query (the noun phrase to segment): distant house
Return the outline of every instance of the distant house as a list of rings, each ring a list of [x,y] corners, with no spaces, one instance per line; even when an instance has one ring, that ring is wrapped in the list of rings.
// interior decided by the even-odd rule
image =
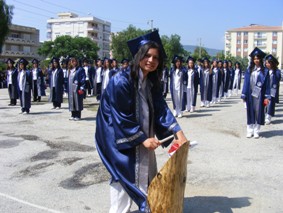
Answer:
[[[254,48],[257,47],[261,49],[265,52],[273,55],[278,58],[278,60],[281,66],[279,67],[283,68],[282,64],[283,56],[283,26],[265,26],[261,25],[251,24],[251,25],[244,27],[227,30],[225,33],[225,54],[229,53],[233,56],[247,57]]]
[[[65,13],[59,13],[57,18],[52,18],[47,20],[47,40],[53,41],[59,36],[65,35],[69,35],[73,37],[79,36],[80,37],[89,37],[92,41],[96,43],[100,49],[97,54],[101,57],[109,57],[110,51],[110,41],[111,27],[111,23],[97,18],[92,16],[86,17],[80,17],[76,14],[68,12]]]
[[[39,30],[35,28],[31,27],[16,25],[10,25],[9,30],[10,30],[7,36],[2,47],[2,52],[0,55],[0,60],[2,61],[8,58],[15,60],[22,57],[27,58],[25,59],[30,60],[34,58],[39,58],[37,51],[40,45],[39,38]]]

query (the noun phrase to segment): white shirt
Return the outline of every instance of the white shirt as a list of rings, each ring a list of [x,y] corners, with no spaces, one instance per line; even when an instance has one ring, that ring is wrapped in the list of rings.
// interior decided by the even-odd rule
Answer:
[[[57,86],[55,84],[55,77],[58,69],[57,69],[53,72],[52,76],[53,80],[52,78],[53,82],[51,83],[53,83],[53,87]]]
[[[180,69],[176,69],[174,72],[173,77],[174,75],[174,89],[176,90],[180,90],[181,86],[180,88],[181,80],[181,75],[180,71],[181,73]]]
[[[68,78],[68,70],[67,69],[63,69],[63,72],[64,78]]]
[[[192,84],[191,86],[192,82],[191,83],[192,79],[193,69],[189,69],[188,72],[188,81],[187,88],[191,88]]]
[[[241,70],[237,69],[235,71],[235,78],[238,78],[239,72]]]
[[[99,83],[101,83],[102,79],[101,78],[101,69],[103,68],[100,67],[96,70],[97,80],[96,82]]]
[[[37,69],[33,69],[32,73],[33,75],[33,80],[37,80]]]
[[[8,70],[8,84],[12,84],[12,70]]]
[[[88,70],[88,66],[86,66],[84,67],[86,78],[86,80],[89,80]]]
[[[23,89],[23,80],[24,72],[22,69],[20,72],[19,84],[19,88],[21,92]]]
[[[104,72],[103,85],[103,89],[106,89],[107,86],[109,81],[109,71],[110,73],[109,69],[106,69]]]

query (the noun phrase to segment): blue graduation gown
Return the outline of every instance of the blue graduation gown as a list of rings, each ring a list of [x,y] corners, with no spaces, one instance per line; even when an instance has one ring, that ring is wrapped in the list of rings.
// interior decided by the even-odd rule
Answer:
[[[56,81],[55,86],[55,94],[54,98],[52,93],[53,87],[53,83],[54,85],[53,78],[53,73],[51,69],[49,71],[49,78],[50,94],[49,101],[51,102],[55,101],[59,103],[61,103],[63,102],[64,84],[64,74],[62,69],[60,68],[59,67],[56,73],[55,80]]]
[[[173,106],[174,110],[176,108],[176,104],[174,100],[175,100],[174,97],[173,87],[174,85],[174,73],[176,69],[173,66],[170,70],[170,75],[169,73],[170,79],[170,90]],[[185,79],[184,77],[185,73],[186,72],[184,67],[181,67],[179,73],[181,76],[180,85],[181,83],[180,88],[180,97],[184,96],[183,95],[183,91],[186,84]],[[181,101],[183,101],[183,98],[181,98]],[[182,104],[181,102],[181,106],[182,108]]]
[[[37,92],[38,96],[44,96],[46,95],[45,90],[46,89],[44,79],[42,70],[39,68],[38,67],[36,71],[37,73]],[[34,93],[35,84],[34,86],[34,81],[32,81],[32,87]],[[33,75],[33,71],[31,71],[32,76]]]
[[[12,82],[11,93],[9,93],[11,99],[17,99],[19,98],[18,93],[17,84],[18,72],[16,68],[15,67],[12,71]],[[6,78],[7,85],[7,89],[9,85],[8,84],[8,70],[7,73],[7,80]]]
[[[30,71],[28,70],[26,70],[25,76],[24,83],[22,87],[23,87],[21,93],[20,92],[19,82],[20,80],[20,73],[24,71],[22,71],[18,73],[18,85],[17,83],[18,92],[20,99],[21,107],[28,110],[31,108],[31,97],[32,79],[32,75]]]
[[[261,69],[259,73],[257,78],[256,85],[261,88],[260,94],[258,98],[259,98],[259,106],[257,118],[257,122],[255,119],[256,119],[255,111],[253,107],[254,103],[250,83],[251,73],[249,68],[245,73],[245,77],[241,98],[246,102],[247,110],[246,108],[247,116],[247,123],[248,125],[258,123],[256,124],[264,125],[265,118],[265,114],[263,102],[266,98],[270,99],[270,88],[269,83],[270,85],[269,78],[269,74],[267,69]]]
[[[200,79],[199,74],[197,69],[194,69],[191,78],[192,82],[191,83],[192,88],[193,86],[194,92],[192,99],[192,106],[196,106],[196,102],[198,90],[198,85],[200,81]],[[183,97],[182,106],[182,110],[185,110],[187,103],[187,93],[186,95],[188,82],[189,76],[187,68],[186,71],[184,73],[184,83],[185,87]]]
[[[280,85],[281,73],[279,69],[275,70],[277,71],[273,71],[273,75],[271,77],[270,82],[270,89],[271,97],[270,102],[267,108],[267,114],[274,116],[275,114],[275,104],[278,103],[279,103],[279,91]],[[274,96],[273,94],[272,94],[272,90],[276,91]]]
[[[138,187],[138,176],[136,173],[136,168],[138,168],[139,149],[139,145],[147,139],[146,135],[142,130],[140,123],[138,122],[139,112],[139,101],[138,94],[128,72],[119,72],[111,78],[101,100],[100,106],[97,113],[95,138],[97,150],[104,164],[112,177],[112,181],[119,181],[125,190],[139,207],[140,211],[144,211],[147,203],[146,196]],[[154,111],[154,128],[156,136],[160,139],[164,138],[174,133],[178,132],[180,128],[162,96],[161,90],[156,90],[152,89],[151,91]],[[163,146],[168,146],[171,141],[169,141]]]

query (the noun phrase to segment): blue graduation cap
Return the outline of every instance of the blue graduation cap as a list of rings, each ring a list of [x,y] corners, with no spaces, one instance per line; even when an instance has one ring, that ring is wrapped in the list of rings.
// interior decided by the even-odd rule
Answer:
[[[166,58],[166,54],[162,44],[161,39],[159,35],[158,30],[156,30],[149,33],[139,37],[133,39],[128,41],[127,44],[132,55],[134,57],[135,55],[138,51],[140,47],[146,44],[150,41],[156,42],[160,47],[162,53],[164,58]]]
[[[210,63],[210,60],[206,57],[204,57],[203,60],[203,62],[208,61],[206,62]]]
[[[228,60],[223,60],[223,65],[224,63],[228,64]]]
[[[39,64],[39,59],[38,61],[35,57],[32,61],[32,64]]]
[[[89,63],[89,60],[87,58],[83,58],[82,62],[85,63],[83,62]]]
[[[199,58],[197,61],[201,63],[203,63],[203,59]]]
[[[179,60],[181,62],[183,62],[183,57],[176,55],[174,55],[172,61],[173,65],[174,64]]]
[[[20,64],[24,64],[24,66],[27,66],[28,65],[28,61],[24,58],[20,58],[19,63]]]
[[[195,59],[193,57],[189,56],[186,61],[187,64],[190,60],[194,62],[195,62]]]
[[[5,63],[8,64],[9,63],[14,64],[15,62],[10,58],[8,58]]]
[[[51,60],[51,63],[57,62],[59,65],[59,58],[55,57],[54,56]]]
[[[260,49],[256,47],[255,48],[252,52],[251,52],[249,56],[252,58],[256,56],[258,56],[263,59],[266,55],[266,53],[265,53]]]
[[[271,61],[275,63],[277,67],[279,64],[278,60],[272,55],[270,54],[266,56],[265,60]]]
[[[121,60],[121,64],[128,63],[129,63],[129,59],[124,58]]]

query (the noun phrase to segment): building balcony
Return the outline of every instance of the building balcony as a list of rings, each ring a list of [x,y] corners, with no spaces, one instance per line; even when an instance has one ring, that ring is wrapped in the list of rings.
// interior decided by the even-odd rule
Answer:
[[[38,46],[38,45],[35,41],[31,40],[21,39],[23,38],[6,37],[5,43],[14,44],[26,45],[31,46]]]
[[[259,48],[265,48],[267,46],[266,43],[259,43],[261,44],[255,43],[254,45]]]
[[[88,32],[99,32],[99,28],[97,27],[92,27],[88,26],[87,29]]]
[[[38,54],[34,52],[29,52],[19,51],[3,50],[1,54],[2,56],[9,57],[14,57],[16,58],[25,57],[29,58],[27,57],[38,57]]]
[[[267,38],[266,36],[260,36],[256,35],[255,34],[254,39],[258,39],[258,40],[262,39],[263,40]]]

